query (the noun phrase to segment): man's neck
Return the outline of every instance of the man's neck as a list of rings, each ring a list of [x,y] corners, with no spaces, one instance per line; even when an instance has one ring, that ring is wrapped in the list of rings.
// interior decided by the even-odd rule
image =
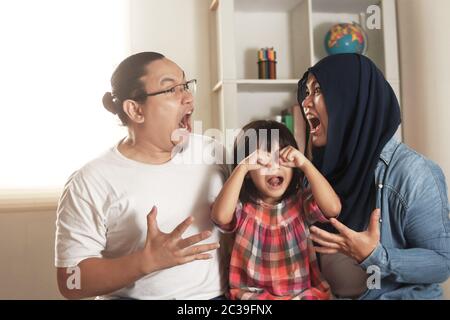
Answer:
[[[150,164],[162,164],[168,162],[171,158],[171,152],[164,150],[156,145],[150,141],[146,141],[141,139],[137,139],[132,137],[127,137],[119,144],[118,149],[124,156],[128,158],[136,161],[145,163]]]

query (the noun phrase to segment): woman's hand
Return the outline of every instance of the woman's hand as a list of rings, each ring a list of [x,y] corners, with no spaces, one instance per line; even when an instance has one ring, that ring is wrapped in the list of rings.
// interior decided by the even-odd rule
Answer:
[[[335,219],[334,218],[330,219],[331,223],[339,232],[339,234],[333,234],[314,226],[310,227],[311,234],[310,238],[315,242],[321,245],[321,247],[315,247],[317,253],[330,254],[340,252],[354,259],[359,263],[363,262],[373,251],[377,246],[380,240],[379,224],[380,214],[380,209],[375,209],[372,213],[368,228],[365,232],[356,232],[346,226]]]
[[[170,233],[164,233],[158,227],[156,219],[157,210],[154,206],[147,217],[147,237],[145,246],[141,253],[141,266],[143,273],[147,274],[159,270],[187,263],[196,260],[203,260],[210,259],[211,255],[206,252],[219,248],[219,243],[213,243],[198,245],[193,245],[211,236],[211,231],[206,231],[183,239],[182,235],[193,222],[193,217],[189,217],[181,223]]]
[[[309,160],[298,150],[291,146],[287,146],[281,150],[279,155],[280,161],[280,165],[293,168],[296,167],[302,169],[304,166]]]

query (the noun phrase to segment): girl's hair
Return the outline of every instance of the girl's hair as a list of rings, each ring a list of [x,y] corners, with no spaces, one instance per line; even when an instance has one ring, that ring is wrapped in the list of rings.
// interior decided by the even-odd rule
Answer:
[[[145,93],[144,83],[139,79],[147,73],[147,65],[154,61],[166,58],[162,54],[154,52],[142,52],[130,56],[121,62],[115,70],[111,78],[111,85],[112,91],[104,94],[102,101],[105,108],[113,114],[117,114],[124,126],[128,125],[128,116],[123,110],[122,105],[124,100],[131,99],[139,102],[143,102]]]
[[[280,151],[287,146],[291,146],[298,149],[296,141],[293,135],[286,126],[276,121],[268,120],[258,120],[250,123],[243,127],[241,132],[236,139],[234,144],[233,155],[234,158],[233,169],[245,158],[255,151],[257,146],[265,143],[268,152],[271,152],[271,142],[278,142]],[[255,202],[260,196],[259,192],[253,182],[251,178],[246,178],[240,192],[240,197],[241,202]],[[283,200],[297,193],[302,184],[303,174],[298,168],[293,168],[293,174],[291,182],[282,197]],[[278,130],[279,141],[272,141],[273,130]],[[256,143],[249,143],[252,136],[252,131],[256,133]]]

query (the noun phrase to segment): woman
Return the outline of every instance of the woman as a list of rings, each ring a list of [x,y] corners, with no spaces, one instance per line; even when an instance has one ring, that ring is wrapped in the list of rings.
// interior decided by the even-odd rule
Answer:
[[[393,137],[401,122],[399,104],[392,89],[378,68],[366,57],[355,54],[341,54],[327,57],[308,70],[299,82],[298,99],[308,123],[314,164],[328,180],[341,199],[343,206],[339,219],[331,219],[331,226],[311,227],[311,237],[319,246],[315,249],[321,254],[321,267],[335,295],[341,298],[382,299],[438,299],[442,297],[442,290],[439,284],[450,276],[450,222],[446,183],[442,171],[436,164],[399,142]]]
[[[194,107],[195,80],[187,81],[184,71],[174,62],[155,52],[142,52],[129,57],[120,63],[111,79],[112,91],[104,94],[103,103],[107,110],[117,115],[128,130],[128,136],[97,158],[88,163],[72,175],[66,185],[58,207],[55,256],[59,289],[66,298],[82,298],[96,296],[107,298],[142,299],[211,299],[222,295],[225,288],[220,274],[218,249],[219,233],[209,220],[210,206],[221,188],[226,174],[223,167],[198,161],[209,150],[217,148],[211,139],[191,134],[191,117]],[[182,137],[183,147],[178,147]]]

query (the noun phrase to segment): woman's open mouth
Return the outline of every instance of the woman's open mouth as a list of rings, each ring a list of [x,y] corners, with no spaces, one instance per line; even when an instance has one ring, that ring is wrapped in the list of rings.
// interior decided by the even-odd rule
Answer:
[[[308,121],[310,125],[310,132],[311,134],[315,134],[319,131],[321,127],[321,123],[319,119],[319,118],[313,116],[313,117],[308,118]]]
[[[284,179],[282,176],[270,176],[266,181],[270,188],[273,189],[277,189],[281,187],[283,185]]]

